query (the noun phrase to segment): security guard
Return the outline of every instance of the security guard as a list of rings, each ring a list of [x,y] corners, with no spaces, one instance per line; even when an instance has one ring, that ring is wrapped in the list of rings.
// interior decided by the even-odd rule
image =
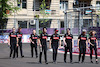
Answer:
[[[61,43],[60,36],[57,34],[58,30],[57,29],[53,30],[55,31],[53,35],[51,36],[50,41],[50,49],[52,45],[53,53],[53,63],[56,63],[57,55],[58,46],[61,47]]]
[[[9,35],[8,44],[10,47],[10,59],[12,55],[13,52],[13,58],[15,58],[16,50],[16,49],[18,46],[18,39],[16,31],[15,33],[15,28],[13,26],[12,31]]]
[[[95,52],[96,62],[98,64],[97,52],[98,44],[97,38],[95,34],[97,33],[95,31],[91,31],[90,33],[90,37],[89,37],[88,41],[90,45],[90,57],[91,63],[93,63],[92,58],[92,52],[93,54],[92,50],[94,49]]]
[[[22,49],[22,37],[23,33],[21,31],[21,27],[19,27],[18,30],[17,34],[18,38],[18,44],[20,48],[20,52],[22,59],[24,57]],[[17,58],[18,56],[18,46],[16,50],[17,54]]]
[[[70,56],[70,63],[72,63],[72,54],[73,42],[73,36],[70,32],[70,27],[69,29],[68,27],[67,32],[64,36],[64,40],[63,38],[65,50],[64,57],[64,61],[66,64],[66,57],[67,51],[69,48]]]
[[[38,35],[37,35],[35,30],[33,30],[33,34],[32,32],[30,39],[31,45],[30,43],[31,49],[31,56],[33,57],[34,52],[33,54],[33,48],[35,48],[36,59],[37,57],[38,59],[37,47],[37,43]]]
[[[40,41],[39,39],[40,47],[40,51],[39,62],[41,65],[42,53],[44,50],[45,63],[48,64],[47,59],[47,42],[48,34],[45,32],[47,32],[47,28],[45,27],[43,28],[43,32],[44,33],[40,34]]]
[[[86,31],[84,28],[82,33],[78,38],[78,42],[79,54],[79,64],[80,62],[81,54],[82,56],[82,62],[80,63],[84,63],[85,56],[86,48],[87,47],[88,48],[87,40]]]

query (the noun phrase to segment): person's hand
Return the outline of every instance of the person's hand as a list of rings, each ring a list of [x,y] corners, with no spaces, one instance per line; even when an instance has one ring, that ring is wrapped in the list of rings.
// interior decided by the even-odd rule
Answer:
[[[60,48],[61,48],[61,46],[57,47]]]
[[[48,48],[51,49],[51,46]]]
[[[16,44],[18,48],[18,46],[20,45]]]
[[[94,46],[94,44],[90,44],[93,46]]]
[[[34,44],[33,40],[32,43]]]
[[[40,46],[41,47],[42,47],[41,43]]]
[[[98,45],[97,48],[98,50]]]
[[[76,47],[79,49],[79,46]]]
[[[86,48],[88,49],[88,45]]]
[[[74,46],[71,47],[74,48]]]
[[[8,41],[8,46],[10,46],[10,43]]]

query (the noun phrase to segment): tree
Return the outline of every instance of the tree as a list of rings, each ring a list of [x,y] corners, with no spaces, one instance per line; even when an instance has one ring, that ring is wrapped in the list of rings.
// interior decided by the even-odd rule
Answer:
[[[41,4],[39,9],[40,11],[40,13],[43,18],[41,21],[41,23],[49,22],[47,21],[49,20],[44,18],[49,16],[49,14],[45,12],[49,7],[50,6],[46,6],[45,0],[43,0]]]
[[[0,0],[0,25],[2,30],[2,34],[3,32],[5,22],[7,22],[8,12],[11,16],[11,14],[19,9],[16,5],[15,7],[14,4],[13,5],[12,0],[4,0]],[[16,0],[13,0],[14,1]]]

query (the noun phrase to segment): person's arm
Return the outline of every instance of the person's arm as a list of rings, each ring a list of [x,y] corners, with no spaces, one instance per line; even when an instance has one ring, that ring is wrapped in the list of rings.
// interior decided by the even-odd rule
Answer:
[[[88,43],[93,46],[94,46],[90,41],[90,39],[88,39]]]
[[[63,38],[64,46],[66,45],[65,38],[66,37]]]
[[[59,49],[61,46],[61,40],[59,38]]]
[[[17,48],[19,46],[18,43],[19,41],[17,36],[16,38],[17,42],[16,46],[17,44]]]
[[[98,49],[98,40],[96,38],[96,44]]]
[[[74,40],[72,38],[72,48],[74,48]]]
[[[77,47],[79,48],[79,43],[80,39],[78,39]]]
[[[52,39],[50,39],[49,43],[49,47],[51,50],[51,43]]]
[[[10,47],[10,35],[8,38],[8,44]]]
[[[88,41],[86,39],[86,47],[88,50]]]

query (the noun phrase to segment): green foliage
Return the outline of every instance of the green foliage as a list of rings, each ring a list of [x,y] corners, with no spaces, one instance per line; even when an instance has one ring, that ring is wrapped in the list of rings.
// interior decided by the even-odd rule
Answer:
[[[12,0],[0,0],[0,17],[3,18],[7,18],[8,16],[6,12],[6,10],[9,10],[11,15],[12,12],[16,12],[19,8],[16,6],[14,6],[14,1],[15,1],[17,0],[10,1]]]
[[[40,14],[42,15],[43,19],[41,22],[42,23],[44,23],[48,21],[49,20],[44,18],[49,16],[49,14],[46,14],[45,11],[46,10],[50,7],[48,6],[46,6],[45,0],[43,0],[40,6],[39,11],[40,9]]]

